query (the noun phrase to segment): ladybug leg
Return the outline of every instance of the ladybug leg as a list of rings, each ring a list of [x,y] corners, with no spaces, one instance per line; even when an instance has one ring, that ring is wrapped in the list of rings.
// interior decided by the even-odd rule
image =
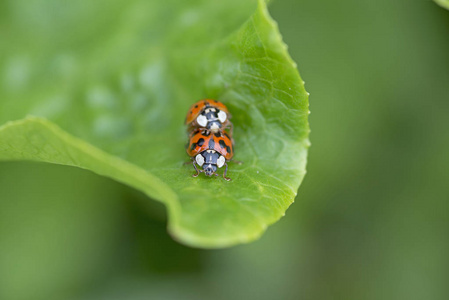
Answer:
[[[192,156],[191,158],[190,156],[191,161],[187,161],[182,164],[185,165],[191,164],[191,163],[193,160]]]
[[[233,125],[230,121],[223,129],[223,131],[227,133],[231,138],[233,145],[234,143],[234,142],[232,138],[233,134]]]
[[[198,168],[197,168],[195,160],[193,160],[192,163],[197,173],[192,175],[192,177],[199,177],[197,176],[201,173],[199,172],[203,172],[202,170],[198,170]]]
[[[224,163],[225,167],[226,167],[225,170],[223,174],[223,178],[227,181],[231,181],[233,179],[226,177],[226,172],[227,174],[228,167],[227,163]]]
[[[189,140],[196,134],[197,134],[199,130],[194,128],[191,126],[188,128],[189,136]]]

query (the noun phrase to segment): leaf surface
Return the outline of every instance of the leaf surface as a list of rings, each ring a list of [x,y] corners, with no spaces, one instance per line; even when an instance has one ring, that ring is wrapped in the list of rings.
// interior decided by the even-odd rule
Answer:
[[[168,212],[168,229],[177,240],[192,246],[210,248],[224,247],[251,241],[259,237],[269,225],[278,220],[293,201],[305,172],[308,138],[308,94],[279,34],[277,26],[268,14],[265,2],[239,1],[170,1],[162,3],[158,1],[78,1],[67,3],[56,1],[11,1],[4,7],[7,12],[1,22],[0,33],[12,42],[0,44],[0,64],[3,77],[0,98],[0,160],[32,160],[80,167],[127,184],[166,204]],[[218,99],[227,105],[233,115],[236,160],[244,161],[243,166],[230,163],[228,175],[234,180],[227,182],[221,178],[191,177],[194,171],[191,165],[182,165],[188,158],[184,149],[187,137],[183,123],[186,112],[191,104],[202,98]]]

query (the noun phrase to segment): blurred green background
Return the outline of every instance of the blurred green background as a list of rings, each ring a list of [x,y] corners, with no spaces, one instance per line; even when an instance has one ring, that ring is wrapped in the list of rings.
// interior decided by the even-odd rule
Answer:
[[[276,20],[310,92],[312,140],[307,174],[295,202],[281,221],[271,227],[259,241],[229,249],[208,251],[189,248],[176,243],[167,233],[164,207],[156,202],[149,212],[140,205],[142,194],[125,186],[82,170],[67,167],[30,163],[0,163],[0,299],[75,299],[79,300],[148,299],[449,299],[449,293],[449,171],[449,13],[431,1],[389,0],[370,1],[350,0],[335,1],[279,0],[271,4],[270,11]]]

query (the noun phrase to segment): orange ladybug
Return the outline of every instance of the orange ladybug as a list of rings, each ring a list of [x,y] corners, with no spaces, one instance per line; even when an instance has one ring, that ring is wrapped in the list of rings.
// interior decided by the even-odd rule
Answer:
[[[232,124],[229,120],[231,116],[226,106],[222,103],[218,101],[209,99],[205,99],[197,102],[191,106],[188,112],[185,120],[185,124],[188,125],[188,132],[191,132],[197,128],[207,129],[213,133],[230,128],[232,132]]]
[[[208,130],[199,128],[192,132],[189,142],[186,149],[187,154],[191,157],[192,163],[197,173],[192,176],[196,177],[203,171],[207,177],[212,175],[219,176],[216,172],[218,168],[225,166],[225,170],[223,174],[223,178],[228,181],[232,180],[226,177],[228,167],[227,162],[231,160],[233,156],[233,142],[230,136],[226,132],[218,131],[214,133]],[[199,165],[203,170],[198,170],[197,165]]]

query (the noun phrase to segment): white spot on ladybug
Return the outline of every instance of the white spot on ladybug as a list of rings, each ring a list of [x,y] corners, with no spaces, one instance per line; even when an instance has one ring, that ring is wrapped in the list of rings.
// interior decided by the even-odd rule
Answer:
[[[200,154],[198,154],[195,159],[198,165],[201,166],[204,164],[204,157]]]
[[[207,118],[203,115],[199,115],[197,118],[197,122],[200,126],[205,127],[206,127],[207,123]]]
[[[226,121],[227,115],[224,111],[219,111],[218,116],[219,121],[222,123],[224,123]]]
[[[220,168],[224,165],[225,161],[225,157],[224,156],[220,156],[217,161],[217,165],[219,169]]]

